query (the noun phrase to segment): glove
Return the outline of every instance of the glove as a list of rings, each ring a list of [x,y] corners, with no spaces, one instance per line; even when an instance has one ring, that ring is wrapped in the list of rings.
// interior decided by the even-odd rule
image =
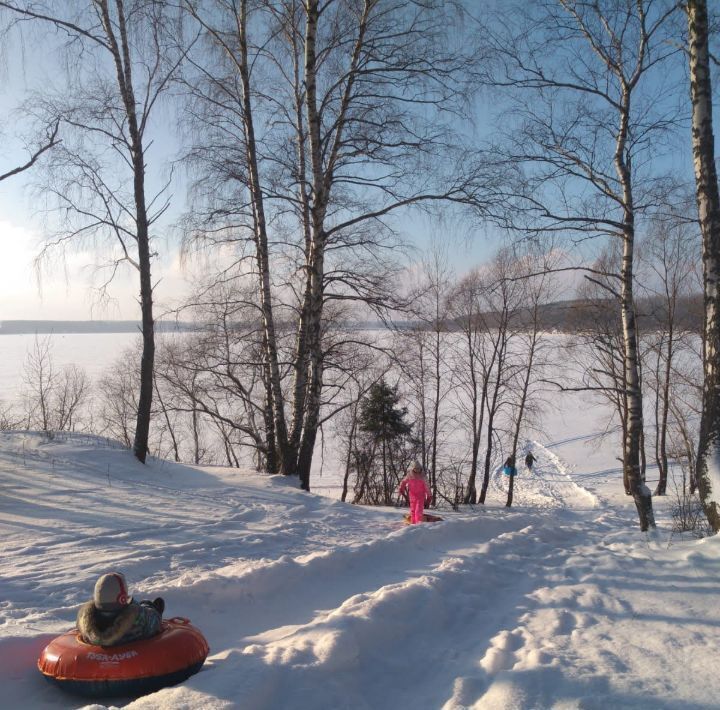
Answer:
[[[165,607],[165,603],[163,598],[159,597],[151,601],[149,600],[144,600],[139,603],[143,606],[153,608],[157,611],[162,615],[164,611]]]
[[[155,599],[154,599],[152,603],[152,604],[162,616],[163,613],[165,608],[165,603],[163,598],[159,597]]]

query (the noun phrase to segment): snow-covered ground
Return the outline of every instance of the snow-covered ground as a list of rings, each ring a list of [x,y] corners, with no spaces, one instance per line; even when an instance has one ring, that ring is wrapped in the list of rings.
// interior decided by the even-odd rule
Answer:
[[[581,408],[563,412],[570,423],[529,444],[538,459],[532,474],[521,468],[512,509],[504,508],[506,480],[496,471],[487,504],[458,514],[443,512],[444,522],[414,526],[401,525],[402,510],[361,508],[295,489],[294,481],[218,468],[198,468],[153,460],[143,468],[128,452],[89,436],[46,440],[40,434],[0,433],[0,708],[77,708],[87,704],[47,684],[35,667],[39,652],[52,637],[72,627],[78,606],[90,596],[97,575],[112,570],[123,570],[137,598],[165,596],[168,616],[186,616],[205,633],[212,651],[202,671],[181,685],[138,699],[108,699],[108,705],[136,708],[351,709],[424,709],[717,708],[720,704],[719,625],[720,542],[716,537],[699,541],[671,537],[666,501],[655,500],[660,532],[652,538],[638,532],[634,508],[623,492],[611,444],[597,440],[598,423]]]

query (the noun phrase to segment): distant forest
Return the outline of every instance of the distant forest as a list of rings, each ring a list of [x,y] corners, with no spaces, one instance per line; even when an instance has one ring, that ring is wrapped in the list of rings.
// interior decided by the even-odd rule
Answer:
[[[619,326],[620,316],[614,299],[569,299],[542,305],[538,311],[541,330],[574,334],[596,328],[598,324],[609,325],[613,323]],[[125,320],[97,320],[81,321],[47,320],[9,320],[0,322],[0,335],[19,334],[36,334],[41,335],[97,333],[122,333],[141,332],[141,322]],[[702,333],[703,305],[702,295],[698,294],[678,300],[675,316],[677,327],[685,332]],[[661,298],[644,298],[636,300],[637,321],[641,330],[647,332],[660,328],[667,320],[666,305]],[[197,323],[174,321],[161,321],[155,324],[158,332],[189,332],[203,330],[203,326]],[[401,329],[425,329],[430,326],[423,322],[395,321],[395,327]],[[532,327],[532,312],[528,310],[517,314],[518,328]],[[381,329],[386,326],[378,320],[364,323],[346,324],[357,329]],[[461,325],[457,322],[448,322],[447,329],[452,331]],[[480,316],[486,322],[493,322],[493,313]]]
[[[8,320],[0,322],[0,335],[36,334],[41,335],[65,334],[104,333],[124,333],[141,332],[141,325],[140,321],[120,320],[93,320],[81,321],[59,320]],[[160,321],[155,324],[156,330],[162,332],[177,332],[194,330],[197,328],[193,324],[173,321]]]

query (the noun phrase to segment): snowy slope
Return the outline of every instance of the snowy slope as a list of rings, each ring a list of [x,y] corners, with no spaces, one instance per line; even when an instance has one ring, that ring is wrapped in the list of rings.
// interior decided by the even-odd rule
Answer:
[[[528,443],[538,458],[534,472],[519,471],[513,510],[504,508],[504,479],[495,471],[487,505],[457,514],[443,512],[444,523],[403,527],[400,510],[360,508],[299,491],[283,478],[151,461],[146,468],[104,440],[76,437],[48,442],[40,435],[4,433],[0,443],[0,708],[78,708],[85,704],[46,684],[35,668],[36,657],[48,639],[72,626],[78,605],[89,597],[97,574],[116,568],[124,571],[137,597],[165,596],[168,615],[186,615],[206,634],[212,650],[203,670],[183,684],[137,700],[113,700],[116,706],[139,708],[359,709],[422,708],[714,708],[720,704],[717,589],[720,578],[720,544],[717,540],[671,541],[660,509],[661,533],[653,540],[637,532],[633,507],[618,490],[617,474],[588,478],[580,460],[568,461],[558,440]]]

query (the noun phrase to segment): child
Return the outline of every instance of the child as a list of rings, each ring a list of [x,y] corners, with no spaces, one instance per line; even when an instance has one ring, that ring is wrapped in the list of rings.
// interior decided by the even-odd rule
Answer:
[[[528,452],[525,458],[525,464],[527,468],[531,471],[534,463],[536,459],[532,453],[533,452]]]
[[[93,600],[82,605],[77,615],[77,627],[83,640],[87,643],[100,646],[116,646],[153,637],[161,631],[164,601],[161,597],[151,601],[136,602],[128,594],[125,578],[123,574],[115,572],[103,575],[97,580],[94,589]]]
[[[425,474],[419,462],[415,461],[408,470],[407,476],[401,482],[399,488],[399,493],[409,499],[411,519],[411,523],[414,524],[423,522],[424,516],[423,511],[425,506],[430,504],[432,495],[426,479]]]
[[[515,466],[515,460],[514,456],[511,456],[506,459],[503,469],[504,475],[509,476],[514,476],[517,474],[517,470]]]

